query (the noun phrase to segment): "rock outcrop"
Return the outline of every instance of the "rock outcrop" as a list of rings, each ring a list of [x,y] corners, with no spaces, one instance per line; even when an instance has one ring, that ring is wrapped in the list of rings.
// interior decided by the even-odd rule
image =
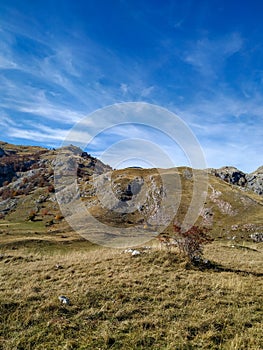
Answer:
[[[2,157],[6,155],[5,151],[1,148],[0,149],[0,157]]]
[[[250,189],[256,193],[260,195],[263,195],[263,166],[261,166],[254,172],[246,175],[246,181],[247,179],[246,186],[249,190]]]
[[[0,142],[0,214],[4,215],[9,212],[15,209],[18,202],[18,198],[25,196],[32,195],[37,190],[42,189],[51,196],[54,191],[54,170],[57,166],[61,172],[69,174],[71,170],[76,179],[81,179],[85,182],[95,173],[100,174],[107,170],[111,170],[111,167],[104,164],[100,161],[86,153],[79,148],[71,145],[57,150],[49,150],[41,147],[17,146],[2,142]]]
[[[251,173],[247,174],[234,167],[227,166],[217,169],[210,169],[210,173],[218,177],[228,183],[241,187],[245,189],[248,189],[260,195],[263,195],[263,166],[260,167],[255,171]]]
[[[97,159],[77,147],[71,145],[55,150],[50,150],[39,147],[16,146],[0,142],[0,218],[17,222],[39,222],[53,232],[58,232],[66,227],[67,219],[70,215],[80,224],[87,222],[87,213],[96,219],[93,229],[98,230],[96,224],[100,222],[110,227],[115,227],[118,232],[125,228],[132,233],[138,229],[139,234],[144,234],[146,230],[153,232],[164,230],[172,232],[174,219],[182,222],[193,214],[197,224],[211,228],[215,236],[228,238],[233,236],[242,238],[254,233],[262,232],[263,226],[262,218],[263,200],[263,167],[248,175],[234,167],[225,167],[218,169],[210,169],[207,176],[206,172],[200,170],[198,177],[193,169],[186,167],[167,169],[143,169],[134,167],[118,170],[114,170]],[[193,197],[193,192],[197,190],[196,183],[207,183],[207,189],[200,193],[200,208],[197,196]],[[79,207],[83,209],[84,217],[79,216]],[[109,234],[104,229],[99,234],[103,236]],[[76,207],[76,213],[69,210]],[[88,226],[87,232],[93,231]]]

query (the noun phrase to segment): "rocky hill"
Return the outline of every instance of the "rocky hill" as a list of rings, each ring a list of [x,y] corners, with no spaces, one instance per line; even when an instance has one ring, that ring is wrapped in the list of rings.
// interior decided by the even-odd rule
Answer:
[[[244,189],[248,189],[251,190],[260,195],[263,195],[263,166],[260,167],[255,171],[251,173],[247,174],[241,171],[234,167],[227,166],[219,169],[210,169],[211,174],[212,174],[231,184],[238,186]]]
[[[0,142],[0,218],[2,222],[21,230],[21,235],[27,235],[28,239],[40,229],[50,235],[73,232],[68,223],[73,227],[76,222],[80,225],[85,218],[78,213],[71,215],[75,221],[64,219],[65,213],[61,208],[65,203],[71,210],[77,203],[85,207],[97,221],[120,230],[126,228],[133,230],[142,231],[146,228],[153,232],[159,231],[163,228],[168,233],[172,231],[172,224],[174,220],[183,221],[188,215],[189,207],[193,204],[193,211],[198,209],[196,216],[197,224],[210,228],[213,236],[231,239],[247,239],[254,233],[259,233],[263,231],[263,224],[262,167],[251,174],[245,174],[235,168],[228,167],[206,171],[197,171],[184,167],[169,169],[143,169],[134,167],[116,171],[80,149],[72,145],[61,149],[53,150],[37,147],[17,146]],[[207,187],[199,186],[202,190],[198,196],[207,196],[202,207],[196,209],[193,197],[196,182],[202,183],[207,176]],[[76,194],[77,202],[72,201],[72,193],[68,191],[68,187],[77,185],[78,190]],[[63,179],[62,183],[54,184],[54,179]],[[1,229],[3,234],[8,234],[8,230]],[[90,231],[96,228],[89,226]]]
[[[24,207],[25,209],[23,217],[27,215],[29,211],[38,213],[41,206],[39,204],[48,200],[55,203],[54,208],[57,212],[59,210],[56,201],[54,193],[54,169],[58,155],[63,153],[68,161],[75,155],[78,159],[78,166],[76,175],[84,181],[88,181],[90,176],[92,176],[95,168],[98,174],[111,170],[110,166],[105,165],[97,159],[88,154],[77,147],[71,145],[57,150],[49,150],[44,148],[27,146],[17,146],[2,142],[0,142],[0,214],[2,217],[11,213],[15,214],[16,210],[26,202],[34,202],[32,199],[39,195],[39,199],[35,200],[35,205],[29,205],[29,207]]]

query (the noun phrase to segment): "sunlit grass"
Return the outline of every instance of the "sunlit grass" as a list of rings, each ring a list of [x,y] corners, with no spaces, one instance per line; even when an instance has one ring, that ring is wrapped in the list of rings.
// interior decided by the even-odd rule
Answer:
[[[213,268],[202,271],[188,266],[185,261],[174,252],[170,254],[164,250],[160,250],[157,244],[150,250],[138,256],[132,256],[119,250],[100,248],[96,249],[87,243],[85,251],[71,245],[62,251],[59,247],[61,243],[57,242],[57,249],[50,254],[47,245],[47,254],[43,249],[38,254],[34,246],[20,247],[14,250],[10,247],[1,249],[0,266],[1,270],[0,293],[1,326],[0,344],[3,349],[261,349],[263,342],[261,329],[262,315],[262,274],[263,270],[262,255],[262,244],[246,244],[247,249],[216,242],[206,248],[205,256],[218,263],[219,269]],[[61,305],[58,299],[58,295],[66,295],[70,300],[70,305]]]

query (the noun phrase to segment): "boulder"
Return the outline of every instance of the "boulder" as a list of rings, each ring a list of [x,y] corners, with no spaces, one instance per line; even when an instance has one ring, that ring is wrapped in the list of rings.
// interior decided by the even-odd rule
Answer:
[[[2,157],[6,155],[5,151],[1,148],[0,149],[0,157]]]

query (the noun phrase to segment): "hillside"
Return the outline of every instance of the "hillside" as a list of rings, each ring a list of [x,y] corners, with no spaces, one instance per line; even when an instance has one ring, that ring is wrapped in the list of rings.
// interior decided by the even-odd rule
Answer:
[[[169,169],[151,169],[129,168],[115,171],[75,146],[69,146],[62,149],[52,150],[36,147],[16,146],[0,142],[0,216],[2,220],[21,229],[28,239],[32,239],[31,233],[40,230],[50,236],[55,232],[61,233],[70,232],[77,237],[76,231],[86,238],[96,235],[95,243],[104,243],[105,232],[98,229],[98,222],[110,227],[116,227],[119,233],[115,234],[116,238],[122,232],[137,232],[138,236],[146,233],[150,240],[157,231],[171,233],[174,219],[180,222],[184,221],[193,198],[193,193],[197,182],[208,182],[197,188],[198,196],[207,195],[196,216],[198,225],[208,227],[214,237],[248,239],[253,232],[263,232],[263,199],[261,190],[262,168],[253,173],[254,185],[252,186],[252,175],[242,175],[233,168],[226,168],[218,170],[197,171],[184,167]],[[77,203],[87,209],[91,218],[95,218],[97,222],[89,221],[89,231],[87,234],[86,223],[82,224],[87,218],[76,212],[73,216],[70,211]],[[78,192],[78,202],[72,202],[66,181],[73,183],[77,182]],[[55,194],[54,177],[54,169],[57,169],[56,179],[62,177],[63,183],[57,181]],[[65,212],[65,205],[68,205],[69,215]],[[59,207],[57,200],[61,200]],[[64,220],[65,213],[68,220]],[[68,221],[73,228],[69,228]]]
[[[1,143],[0,171],[1,177],[0,198],[0,349],[46,350],[141,349],[157,350],[190,349],[257,350],[262,349],[262,280],[263,272],[262,243],[253,241],[249,235],[262,232],[263,197],[255,192],[225,181],[212,173],[183,167],[171,169],[152,169],[130,168],[115,171],[73,145],[57,150],[49,150],[37,147],[23,147]],[[202,196],[205,188],[208,192],[197,218],[198,225],[209,228],[214,241],[205,247],[204,254],[207,263],[199,266],[190,264],[178,252],[177,246],[167,250],[154,237],[164,228],[165,232],[171,233],[173,220],[181,221],[192,218],[187,213],[190,205],[198,203],[194,197]],[[96,242],[108,246],[113,242],[137,244],[143,236],[142,244],[135,247],[139,253],[135,255],[128,249],[113,249],[92,243]],[[60,302],[62,296],[66,297],[67,303]]]

